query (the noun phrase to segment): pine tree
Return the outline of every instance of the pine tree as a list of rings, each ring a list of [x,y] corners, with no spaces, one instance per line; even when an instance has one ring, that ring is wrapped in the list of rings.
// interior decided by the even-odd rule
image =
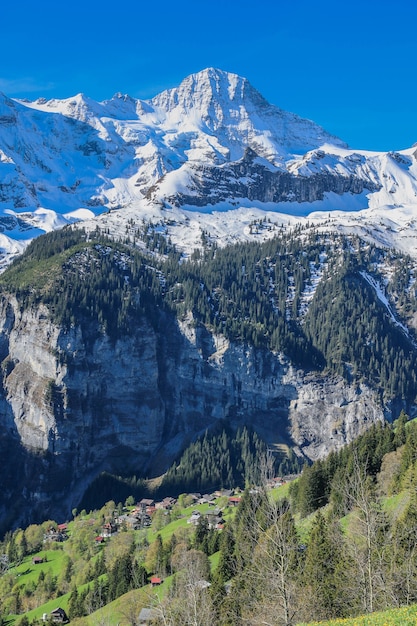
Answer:
[[[327,521],[321,511],[318,511],[314,520],[307,549],[304,570],[304,579],[309,597],[309,606],[312,612],[311,618],[319,620],[340,616],[340,595],[343,588],[337,577],[340,572],[340,565],[343,553],[343,542],[341,533],[339,533],[337,542],[335,542]]]
[[[403,409],[395,423],[395,434],[394,439],[395,447],[398,448],[403,445],[404,445],[407,439],[407,432],[406,425],[408,421],[409,417]]]
[[[232,530],[228,523],[221,534],[219,550],[220,552],[218,563],[214,573],[214,578],[220,581],[222,585],[228,582],[236,573],[236,560],[234,552],[235,546],[235,542]]]
[[[394,524],[392,532],[392,558],[393,566],[391,570],[390,582],[392,587],[392,591],[391,596],[399,606],[408,605],[417,601],[417,495],[413,490],[408,505],[403,514],[398,518]]]

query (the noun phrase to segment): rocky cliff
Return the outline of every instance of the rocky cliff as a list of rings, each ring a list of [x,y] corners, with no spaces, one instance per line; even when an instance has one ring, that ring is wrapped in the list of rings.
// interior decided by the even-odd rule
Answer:
[[[214,205],[235,198],[244,198],[265,203],[284,203],[288,202],[309,203],[323,200],[325,194],[331,192],[340,196],[347,193],[357,195],[365,191],[376,191],[382,187],[370,177],[369,173],[363,174],[359,172],[340,172],[323,169],[322,171],[309,172],[303,176],[295,167],[293,172],[273,168],[270,163],[261,157],[252,148],[247,148],[243,157],[238,161],[222,165],[196,164],[189,167],[187,189],[171,195],[166,194],[166,201],[174,206],[192,205],[202,207],[208,204]],[[148,198],[153,201],[158,197],[158,190],[155,194],[155,188],[151,188],[148,193]],[[315,155],[319,161],[325,155],[316,150]]]
[[[102,471],[154,475],[164,471],[185,444],[221,417],[234,425],[249,423],[271,444],[286,443],[295,445],[299,452],[313,459],[351,440],[372,423],[383,419],[383,411],[374,394],[364,386],[351,387],[340,379],[306,375],[290,366],[282,355],[230,343],[222,337],[214,336],[187,315],[181,322],[163,312],[158,320],[139,318],[129,337],[112,340],[97,327],[74,326],[66,331],[54,324],[43,306],[22,311],[14,297],[2,297],[0,309],[0,345],[2,364],[1,424],[3,456],[6,461],[10,489],[5,489],[0,512],[3,525],[11,515],[23,522],[42,517],[67,517],[93,479]]]

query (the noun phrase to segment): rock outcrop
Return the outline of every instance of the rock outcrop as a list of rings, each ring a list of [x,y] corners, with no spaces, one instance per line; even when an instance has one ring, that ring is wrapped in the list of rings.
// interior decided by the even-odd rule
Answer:
[[[381,187],[368,176],[346,172],[342,174],[336,171],[324,170],[303,175],[298,172],[285,171],[271,167],[270,163],[260,157],[251,148],[247,148],[243,157],[239,161],[222,165],[193,165],[189,167],[188,180],[188,189],[166,197],[167,202],[175,206],[192,205],[202,207],[208,204],[215,204],[236,198],[244,198],[265,203],[281,203],[286,202],[311,203],[323,199],[325,194],[332,192],[338,195],[347,193],[360,194],[364,191],[376,191]],[[155,190],[151,189],[148,194],[149,199],[155,199]]]

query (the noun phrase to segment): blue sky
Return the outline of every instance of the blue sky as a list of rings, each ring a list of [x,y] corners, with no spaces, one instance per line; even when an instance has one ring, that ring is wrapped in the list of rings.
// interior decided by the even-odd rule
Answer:
[[[334,0],[221,0],[134,1],[76,0],[65,3],[48,0],[6,0],[2,5],[0,23],[0,90],[12,97],[35,99],[40,96],[63,98],[82,92],[96,100],[109,99],[116,92],[127,93],[134,97],[149,98],[165,88],[176,86],[188,74],[212,66],[246,76],[270,103],[315,121],[347,142],[354,149],[393,150],[406,148],[417,142],[417,93],[415,39],[417,4],[414,0],[350,0],[346,2]]]

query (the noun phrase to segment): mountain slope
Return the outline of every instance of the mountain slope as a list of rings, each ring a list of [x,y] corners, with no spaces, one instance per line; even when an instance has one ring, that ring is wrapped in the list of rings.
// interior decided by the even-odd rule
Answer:
[[[56,517],[56,511],[71,511],[100,472],[154,476],[166,470],[185,445],[221,419],[235,427],[250,424],[271,447],[290,445],[301,458],[315,459],[346,444],[374,422],[394,419],[404,407],[414,417],[417,393],[416,205],[417,165],[415,149],[385,154],[354,151],[313,123],[269,105],[243,78],[211,68],[187,78],[180,86],[144,102],[120,95],[99,104],[80,94],[67,100],[26,102],[0,98],[0,219],[3,272],[0,278],[0,446],[7,466],[0,503],[0,527],[21,523],[23,515]]]
[[[65,100],[16,101],[1,95],[0,102],[0,242],[4,266],[35,236],[71,222],[93,218],[93,228],[97,219],[118,236],[132,219],[170,222],[167,234],[187,253],[200,245],[203,230],[221,244],[239,239],[256,239],[248,229],[249,222],[266,214],[278,228],[308,219],[318,225],[326,221],[320,212],[332,212],[333,228],[371,230],[369,237],[410,252],[414,249],[415,235],[414,209],[417,196],[417,163],[414,149],[384,154],[349,150],[345,144],[315,124],[271,105],[242,77],[211,68],[188,77],[176,88],[165,91],[146,102],[117,94],[110,100],[98,103],[81,94]]]
[[[264,244],[248,243],[214,250],[208,243],[203,253],[185,262],[174,249],[162,249],[163,237],[145,233],[142,251],[78,229],[64,229],[36,239],[0,278],[0,342],[1,378],[0,407],[3,458],[10,474],[3,474],[0,523],[13,518],[14,524],[30,513],[16,494],[23,494],[32,517],[55,516],[78,505],[85,490],[103,470],[119,475],[154,476],[166,470],[188,442],[223,419],[233,428],[248,424],[272,447],[290,445],[302,458],[315,459],[346,444],[375,422],[394,418],[403,407],[413,412],[417,390],[415,265],[412,260],[349,238],[300,232],[290,236],[284,233]]]

